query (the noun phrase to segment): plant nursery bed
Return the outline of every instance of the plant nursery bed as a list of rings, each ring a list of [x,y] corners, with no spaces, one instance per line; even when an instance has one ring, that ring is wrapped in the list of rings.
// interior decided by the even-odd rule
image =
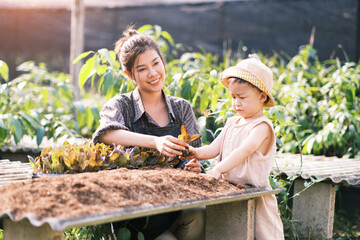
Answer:
[[[16,222],[27,216],[40,221],[44,219],[55,218],[65,219],[108,212],[113,210],[173,203],[190,200],[203,199],[209,199],[243,192],[244,190],[237,187],[224,180],[219,180],[203,175],[172,168],[157,168],[135,169],[120,168],[115,170],[107,170],[89,173],[68,174],[35,178],[21,182],[10,183],[0,188],[1,195],[0,200],[0,217],[6,213]]]

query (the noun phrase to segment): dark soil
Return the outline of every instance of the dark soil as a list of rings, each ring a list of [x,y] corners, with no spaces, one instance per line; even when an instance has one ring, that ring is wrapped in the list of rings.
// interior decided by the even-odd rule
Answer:
[[[48,177],[42,177],[22,182],[17,182],[8,184],[0,188],[0,215],[5,212],[9,212],[17,222],[24,214],[30,214],[39,220],[51,217],[62,218],[76,217],[109,212],[112,210],[140,206],[153,205],[198,199],[210,198],[218,196],[225,195],[243,191],[224,180],[216,180],[208,176],[171,168],[141,169],[131,169],[121,168],[116,170],[108,170],[91,173],[71,174]]]

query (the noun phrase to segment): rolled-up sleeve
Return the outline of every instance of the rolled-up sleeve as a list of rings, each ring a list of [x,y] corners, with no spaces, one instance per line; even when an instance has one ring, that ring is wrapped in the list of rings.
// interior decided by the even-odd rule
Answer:
[[[124,118],[125,111],[123,111],[124,109],[123,103],[120,103],[120,100],[117,98],[113,98],[108,101],[103,108],[100,113],[100,125],[94,133],[93,135],[93,139],[92,140],[94,144],[98,143],[100,138],[106,131],[111,130],[118,130],[120,129],[129,130],[129,129],[126,125]]]

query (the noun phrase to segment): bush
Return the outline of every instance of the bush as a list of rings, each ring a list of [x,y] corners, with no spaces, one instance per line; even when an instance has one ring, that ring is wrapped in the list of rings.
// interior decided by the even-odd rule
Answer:
[[[301,48],[298,54],[286,62],[278,56],[268,58],[267,64],[272,67],[276,76],[276,80],[274,86],[276,101],[279,106],[274,109],[270,109],[270,113],[279,112],[274,120],[280,124],[277,127],[277,134],[283,144],[280,149],[285,152],[299,153],[302,146],[302,153],[309,154],[332,156],[360,157],[360,114],[359,110],[360,98],[360,66],[352,62],[348,62],[342,63],[337,59],[320,62],[317,57],[315,49],[308,45]],[[298,146],[297,138],[303,145]]]
[[[41,63],[37,66],[31,61],[23,63],[17,67],[17,71],[25,72],[18,77],[9,81],[8,76],[8,65],[4,62],[0,60],[0,80],[3,79],[0,90],[0,142],[5,145],[10,144],[14,141],[17,144],[25,134],[35,138],[39,146],[45,136],[55,141],[62,136],[68,137],[89,136],[96,129],[99,116],[99,106],[86,106],[80,101],[76,101],[74,97],[74,88],[70,81],[70,76],[67,74],[56,72],[51,73],[47,71],[45,64]]]

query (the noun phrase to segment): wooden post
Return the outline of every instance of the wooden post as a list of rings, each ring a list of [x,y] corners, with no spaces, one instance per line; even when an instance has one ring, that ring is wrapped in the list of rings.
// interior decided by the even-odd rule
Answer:
[[[24,219],[18,222],[14,222],[10,219],[6,217],[4,220],[4,240],[60,240],[64,240],[63,232],[56,232],[52,230],[49,224],[45,224],[39,227],[35,227],[31,225],[28,219]]]
[[[254,231],[255,209],[255,199],[251,199],[246,201],[240,201],[214,205],[210,205],[206,207],[206,239],[208,240],[212,239],[216,240],[220,239],[247,240],[254,239]]]
[[[355,52],[356,50],[355,57],[355,62],[359,62],[360,60],[360,0],[358,0],[357,3],[357,17],[356,30],[355,47]]]
[[[295,221],[295,227],[301,235],[307,236],[310,234],[314,235],[314,239],[323,239],[332,238],[334,217],[335,200],[336,190],[334,184],[325,183],[319,182],[321,183],[316,183],[297,196],[293,200],[293,215],[292,219]],[[295,180],[294,189],[294,195],[304,189],[304,180]]]
[[[80,90],[78,82],[78,77],[82,63],[82,61],[80,61],[75,64],[72,63],[74,59],[82,53],[84,49],[84,29],[85,13],[84,0],[73,0],[72,8],[71,13],[71,34],[70,57],[70,64],[69,68],[71,77],[72,77],[72,81],[76,89],[76,100],[80,99]]]

